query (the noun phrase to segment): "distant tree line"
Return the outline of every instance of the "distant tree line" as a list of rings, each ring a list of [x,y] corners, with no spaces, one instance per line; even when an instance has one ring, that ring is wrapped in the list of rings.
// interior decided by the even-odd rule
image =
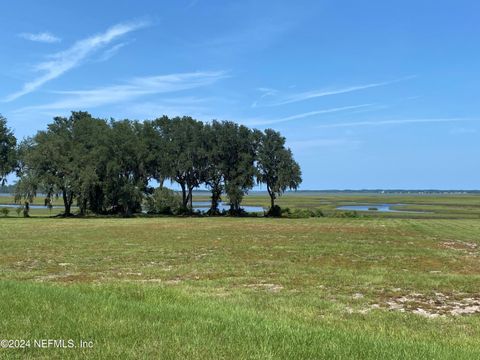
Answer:
[[[7,126],[6,119],[0,116],[0,181],[3,185],[8,174],[14,171],[19,179],[15,187],[16,199],[31,201],[40,192],[46,195],[45,204],[50,204],[53,197],[61,197],[65,208],[64,215],[71,216],[73,206],[78,206],[79,213],[112,214],[128,215],[139,212],[147,199],[155,199],[154,193],[160,191],[167,180],[176,182],[181,189],[180,212],[192,212],[192,194],[195,189],[203,185],[211,191],[210,215],[219,214],[219,204],[224,194],[228,199],[231,214],[240,214],[242,198],[257,184],[265,184],[271,199],[270,215],[278,211],[274,200],[288,189],[297,189],[301,181],[301,171],[290,150],[285,145],[285,139],[280,133],[270,129],[263,131],[249,128],[230,121],[215,121],[204,123],[189,117],[160,118],[141,122],[129,120],[111,121],[92,117],[88,112],[72,112],[70,117],[55,117],[45,130],[40,131],[18,144],[13,133]],[[156,180],[160,185],[157,191],[149,186],[150,180]]]

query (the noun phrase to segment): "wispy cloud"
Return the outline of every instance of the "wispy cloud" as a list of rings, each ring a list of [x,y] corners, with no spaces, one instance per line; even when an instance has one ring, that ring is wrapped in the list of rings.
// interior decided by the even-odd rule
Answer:
[[[265,87],[261,87],[256,89],[262,93],[262,94],[260,97],[260,99],[278,94],[279,91],[275,89]],[[253,108],[257,107],[258,103],[258,101],[254,101],[251,106]]]
[[[90,108],[122,102],[127,102],[140,97],[153,94],[168,93],[196,88],[209,85],[228,76],[224,71],[211,71],[209,72],[200,72],[182,73],[154,76],[134,78],[124,84],[101,87],[87,90],[65,91],[60,91],[55,93],[63,96],[60,100],[47,104],[32,106],[17,110],[17,112],[22,112],[30,110],[46,109],[50,110]]]
[[[30,41],[48,43],[56,43],[61,41],[62,40],[58,37],[54,35],[49,32],[43,32],[39,33],[20,33],[18,36],[22,38]]]
[[[256,119],[248,122],[249,125],[267,125],[285,122],[314,116],[319,115],[338,112],[351,110],[368,107],[372,106],[374,104],[360,104],[362,105],[357,105],[340,107],[313,111],[297,114],[286,117],[275,119]]]
[[[315,90],[280,96],[275,100],[270,101],[259,104],[261,102],[255,102],[253,106],[277,106],[308,100],[310,99],[347,93],[378,87],[384,86],[410,79],[416,76],[409,76],[389,81],[370,83],[366,84],[356,85],[338,88]],[[265,97],[262,95],[261,99]]]
[[[109,44],[121,36],[148,25],[146,22],[131,22],[133,23],[116,24],[103,33],[99,34],[77,41],[74,45],[67,49],[49,56],[49,60],[40,63],[35,66],[36,70],[43,72],[44,74],[29,82],[25,83],[22,89],[14,93],[7,96],[4,101],[12,101],[35,90],[47,82],[56,78],[68,71],[78,66],[90,55],[97,50]]]
[[[119,50],[129,44],[131,42],[124,42],[117,44],[105,50],[98,59],[98,62],[101,62],[109,60],[111,58],[117,54]]]
[[[257,89],[258,91],[262,92],[261,98],[263,98],[269,96],[275,95],[279,92],[278,90],[266,87],[261,87]]]
[[[317,128],[334,128],[349,127],[372,126],[376,126],[391,125],[402,124],[425,123],[446,123],[468,121],[478,121],[478,119],[468,118],[424,118],[422,119],[404,119],[392,120],[370,121],[349,122],[343,123],[338,123],[318,125]]]

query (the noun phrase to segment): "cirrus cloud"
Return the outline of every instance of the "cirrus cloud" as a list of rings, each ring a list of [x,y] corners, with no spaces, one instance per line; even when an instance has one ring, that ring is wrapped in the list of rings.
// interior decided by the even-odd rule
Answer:
[[[18,36],[26,40],[37,42],[50,43],[57,43],[61,41],[62,40],[58,37],[49,32],[41,32],[39,33],[20,33]]]
[[[111,27],[104,32],[78,41],[69,48],[65,50],[58,52],[48,56],[48,60],[41,62],[34,67],[37,71],[44,72],[42,75],[24,84],[22,89],[7,96],[3,101],[9,102],[34,91],[47,82],[52,80],[62,75],[68,71],[80,65],[93,53],[97,50],[106,46],[121,36],[146,26],[149,23],[143,22],[137,22],[118,24]]]
[[[228,76],[224,71],[204,71],[202,72],[176,73],[172,74],[142,77],[136,77],[122,84],[111,85],[85,90],[59,91],[54,93],[61,95],[60,100],[45,104],[31,106],[17,110],[16,112],[23,112],[31,110],[67,110],[83,108],[91,108],[106,105],[127,102],[145,96],[149,95],[170,93],[185,90],[206,86]]]

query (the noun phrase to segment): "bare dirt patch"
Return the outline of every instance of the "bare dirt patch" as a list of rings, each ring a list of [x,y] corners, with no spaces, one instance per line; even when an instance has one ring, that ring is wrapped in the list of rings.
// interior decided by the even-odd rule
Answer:
[[[382,304],[373,304],[370,309],[383,308],[392,311],[409,312],[430,318],[452,316],[480,314],[480,295],[453,294],[449,295],[437,292],[433,295],[428,295],[417,293],[412,293],[407,295],[389,298]]]
[[[472,252],[478,250],[478,245],[475,243],[466,242],[462,241],[448,241],[440,243],[440,247],[447,249],[456,250],[461,250],[469,252]]]

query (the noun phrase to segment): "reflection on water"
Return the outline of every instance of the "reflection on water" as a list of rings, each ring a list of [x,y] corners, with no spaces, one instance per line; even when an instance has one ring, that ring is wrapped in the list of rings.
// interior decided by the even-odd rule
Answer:
[[[192,203],[194,210],[200,211],[203,212],[207,212],[210,208],[211,203],[210,202],[202,201],[193,201]],[[240,207],[246,211],[246,212],[255,213],[259,212],[263,213],[264,212],[264,208],[263,207],[255,206],[242,206]],[[222,202],[219,202],[218,209],[221,211],[225,210],[226,211],[230,210],[230,205]]]
[[[340,206],[336,208],[337,210],[358,211],[381,212],[398,212],[419,213],[424,213],[424,211],[419,211],[397,210],[393,209],[390,207],[406,206],[403,204],[369,204],[367,205],[350,205]]]
[[[18,208],[23,207],[23,204],[0,204],[0,208]],[[29,207],[31,209],[47,209],[49,208],[43,205],[34,205],[30,204]],[[51,207],[54,209],[62,209],[65,207],[63,206],[56,205]]]
[[[194,210],[203,212],[207,212],[210,208],[210,202],[196,201],[192,203]],[[263,213],[264,211],[263,207],[255,206],[241,206],[241,208],[248,212],[254,213],[259,212]],[[0,208],[19,208],[23,206],[23,204],[0,204]],[[229,204],[226,204],[220,201],[218,208],[221,212],[222,210],[228,211],[230,208]],[[35,205],[29,204],[30,209],[47,209],[47,207],[43,205]],[[56,209],[62,209],[65,207],[61,205],[55,205],[51,208]]]

